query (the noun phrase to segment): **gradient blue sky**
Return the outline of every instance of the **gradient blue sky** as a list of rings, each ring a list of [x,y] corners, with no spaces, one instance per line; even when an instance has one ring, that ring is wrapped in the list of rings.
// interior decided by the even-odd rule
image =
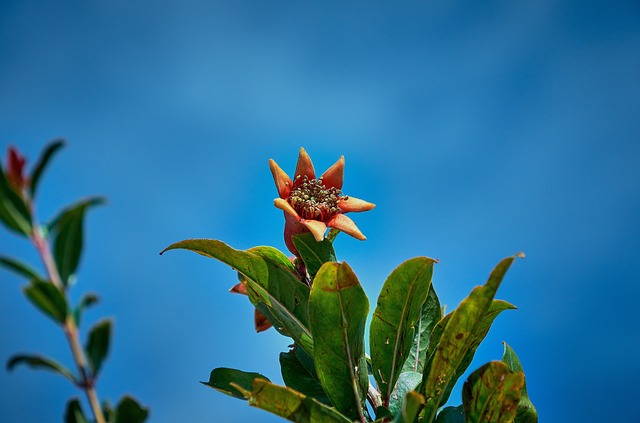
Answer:
[[[304,146],[321,172],[344,154],[346,158],[346,193],[377,203],[375,211],[353,216],[369,240],[363,243],[342,235],[337,241],[339,257],[353,266],[373,304],[386,276],[399,263],[418,254],[440,258],[433,281],[442,302],[454,308],[501,258],[523,250],[528,256],[513,265],[498,296],[520,307],[499,317],[477,355],[473,367],[501,357],[503,340],[511,344],[524,363],[530,394],[544,422],[635,421],[636,382],[640,376],[638,314],[640,267],[640,5],[634,1],[409,1],[405,2],[163,1],[4,1],[0,5],[0,149],[15,143],[33,160],[46,142],[61,136],[69,141],[42,184],[39,211],[43,221],[81,196],[100,194],[109,198],[108,206],[92,211],[87,222],[86,248],[74,293],[98,291],[103,302],[86,315],[89,322],[106,315],[116,319],[114,345],[98,387],[100,395],[113,401],[130,392],[152,409],[151,422],[202,421],[273,422],[281,420],[200,385],[214,367],[231,367],[260,372],[280,382],[278,355],[290,343],[272,331],[254,334],[248,301],[227,293],[236,275],[222,264],[183,251],[157,255],[167,244],[190,237],[219,238],[238,248],[267,244],[283,249],[281,212],[271,205],[276,194],[266,162],[271,157],[292,173],[299,147]],[[64,338],[47,319],[36,314],[20,295],[21,280],[5,272],[0,273],[0,362],[19,352],[45,352],[71,366]],[[78,393],[62,378],[21,368],[12,373],[0,370],[0,412],[6,421],[60,421],[66,398]],[[29,244],[3,231],[0,235],[0,251],[39,263]],[[461,401],[457,389],[451,402]]]

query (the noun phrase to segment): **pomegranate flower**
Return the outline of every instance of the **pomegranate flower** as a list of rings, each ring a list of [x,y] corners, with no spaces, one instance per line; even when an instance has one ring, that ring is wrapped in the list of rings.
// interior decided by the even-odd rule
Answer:
[[[367,239],[356,225],[345,213],[367,211],[376,207],[372,203],[342,194],[344,167],[344,155],[317,179],[311,159],[305,150],[301,147],[293,180],[272,160],[268,161],[280,197],[274,200],[274,205],[284,211],[285,219],[284,239],[288,249],[295,255],[299,254],[292,241],[292,236],[300,233],[311,232],[318,243],[323,240],[327,228],[334,228],[346,233],[360,240]]]

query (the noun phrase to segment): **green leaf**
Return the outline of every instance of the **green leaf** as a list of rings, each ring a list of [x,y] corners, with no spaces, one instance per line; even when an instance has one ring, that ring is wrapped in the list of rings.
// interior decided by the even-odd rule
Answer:
[[[33,280],[30,284],[23,288],[23,292],[32,304],[48,316],[58,323],[63,324],[67,318],[68,308],[66,298],[60,290],[52,283],[39,280]]]
[[[422,374],[420,373],[409,371],[400,374],[394,389],[390,396],[389,407],[388,407],[392,415],[397,415],[401,410],[404,398],[407,393],[416,389],[422,380]]]
[[[279,359],[280,363],[282,376],[286,386],[291,388],[309,397],[314,398],[323,403],[331,406],[332,404],[323,389],[321,385],[312,360],[301,348],[297,348],[286,353],[280,353]]]
[[[364,350],[364,334],[369,305],[368,300],[356,276],[346,263],[329,262],[324,264],[316,275],[309,300],[309,322],[314,341],[314,361],[321,384],[337,410],[352,418],[358,418],[362,420],[365,397],[368,387],[367,365]]]
[[[97,376],[101,368],[103,361],[107,357],[110,343],[111,328],[112,322],[108,318],[99,322],[92,327],[89,333],[86,347],[87,357],[93,371],[93,375]]]
[[[258,379],[254,381],[253,390],[250,395],[249,401],[249,405],[265,410],[293,422],[308,423],[352,423],[352,421],[337,411],[337,410],[292,389],[273,384],[266,380]]]
[[[91,293],[83,295],[77,306],[75,308],[73,312],[75,321],[77,326],[80,326],[83,313],[86,309],[98,303],[99,299],[98,295]]]
[[[322,242],[317,242],[311,233],[302,233],[292,237],[293,244],[298,250],[305,264],[310,277],[312,281],[322,265],[327,262],[336,262],[336,255],[331,241],[325,238]]]
[[[516,423],[538,423],[538,417],[537,412],[527,393],[526,384],[526,376],[525,381],[522,387],[520,399],[518,406],[517,414],[514,421]],[[523,372],[521,364],[514,350],[505,342],[503,342],[504,346],[504,352],[502,360],[509,368],[512,372]]]
[[[461,302],[457,309],[445,318],[447,326],[436,325],[433,334],[442,333],[437,342],[433,342],[438,338],[433,335],[429,350],[433,351],[432,358],[425,369],[423,385],[426,401],[424,416],[424,422],[434,421],[437,409],[443,404],[442,400],[447,393],[451,383],[455,383],[454,377],[458,368],[464,361],[470,350],[477,346],[478,334],[485,330],[483,321],[493,302],[494,297],[504,276],[516,257],[524,256],[520,254],[502,260],[491,273],[485,285],[474,288],[469,296]]]
[[[80,402],[78,398],[73,398],[67,402],[67,405],[65,415],[65,423],[89,423],[82,410]]]
[[[191,239],[182,241],[171,245],[161,252],[177,249],[184,249],[195,252],[204,256],[217,259],[230,266],[243,275],[246,281],[249,298],[256,307],[263,304],[267,307],[270,313],[269,319],[279,332],[289,336],[306,351],[309,355],[313,355],[313,342],[310,331],[307,327],[309,288],[297,279],[296,275],[291,271],[293,267],[284,254],[271,247],[259,247],[246,251],[236,250],[218,240],[200,239]]]
[[[79,263],[83,245],[83,223],[86,210],[90,207],[98,205],[104,204],[105,200],[99,197],[94,197],[75,204],[61,212],[49,225],[49,230],[54,236],[54,242],[53,255],[63,284],[67,285],[70,277],[74,274]]]
[[[427,357],[427,352],[430,341],[431,333],[434,327],[442,318],[442,310],[433,285],[431,285],[427,298],[422,307],[420,316],[414,326],[415,330],[415,334],[413,342],[407,358],[401,372],[407,372],[411,371],[416,372],[423,373]]]
[[[47,145],[43,151],[39,159],[34,166],[30,180],[30,194],[32,198],[35,198],[40,179],[49,162],[55,153],[64,146],[64,140],[55,140]]]
[[[512,422],[516,416],[518,403],[520,398],[520,391],[524,383],[524,376],[522,372],[512,372],[507,365],[499,361],[494,361],[484,365],[471,374],[463,386],[462,396],[466,419],[466,423],[477,423],[482,422],[503,423]]]
[[[436,423],[465,423],[465,419],[464,410],[462,405],[456,407],[450,406],[443,409],[437,416]]]
[[[141,406],[132,396],[124,395],[118,404],[115,411],[114,423],[143,423],[147,418],[149,414],[149,409]]]
[[[376,305],[370,328],[370,346],[374,377],[380,390],[384,407],[389,405],[389,397],[404,364],[409,354],[415,333],[414,326],[420,317],[422,304],[425,303],[431,284],[434,260],[426,257],[417,257],[406,261],[400,265],[389,275],[384,284]]]
[[[0,266],[30,280],[33,279],[38,279],[40,278],[36,271],[31,268],[30,266],[12,258],[4,256],[0,256]]]
[[[258,373],[252,372],[245,372],[240,370],[227,368],[216,368],[210,372],[210,378],[208,382],[200,382],[203,384],[230,396],[241,399],[246,399],[245,392],[249,392],[253,390],[253,383],[256,378],[268,380],[266,377]],[[238,390],[239,386],[242,390]]]
[[[402,408],[400,413],[395,416],[394,423],[414,423],[416,420],[425,402],[425,399],[423,395],[415,391],[410,391],[404,398]]]
[[[9,229],[21,235],[29,236],[32,232],[31,218],[31,214],[23,199],[18,193],[11,188],[0,163],[0,221]]]
[[[13,370],[18,365],[25,365],[34,369],[42,369],[54,372],[59,374],[71,381],[72,383],[76,384],[78,383],[72,373],[62,365],[55,361],[46,357],[38,355],[14,355],[7,363],[7,370]]]

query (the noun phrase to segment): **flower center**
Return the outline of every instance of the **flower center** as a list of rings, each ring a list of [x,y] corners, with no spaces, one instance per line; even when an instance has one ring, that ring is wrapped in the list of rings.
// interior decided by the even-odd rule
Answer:
[[[334,215],[341,212],[338,203],[339,199],[342,194],[341,190],[334,187],[330,188],[326,188],[320,179],[313,179],[309,180],[307,176],[302,177],[297,176],[293,184],[295,187],[291,192],[287,200],[302,219],[309,219],[321,221],[326,221]]]

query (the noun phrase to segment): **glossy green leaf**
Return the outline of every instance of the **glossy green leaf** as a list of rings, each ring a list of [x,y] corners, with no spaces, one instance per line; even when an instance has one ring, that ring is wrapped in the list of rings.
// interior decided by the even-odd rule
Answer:
[[[110,343],[111,330],[112,322],[108,318],[99,322],[92,327],[89,333],[86,347],[87,357],[93,371],[94,376],[98,374],[105,359],[107,357]]]
[[[76,272],[80,259],[83,246],[83,223],[86,210],[90,207],[102,204],[106,201],[102,198],[95,197],[77,203],[61,212],[59,216],[49,225],[49,229],[54,236],[53,247],[53,254],[62,282],[67,285],[71,276]]]
[[[416,420],[425,402],[425,399],[423,395],[415,391],[410,391],[405,395],[404,400],[402,406],[401,412],[397,414],[394,420],[395,423],[414,423]]]
[[[526,376],[525,381],[522,387],[520,399],[518,406],[517,414],[514,421],[516,423],[538,423],[538,417],[537,412],[527,393],[526,384]],[[512,372],[523,372],[523,370],[519,359],[512,348],[506,343],[504,343],[504,352],[502,360],[509,368]]]
[[[292,239],[294,245],[298,250],[305,264],[312,281],[315,277],[315,276],[322,265],[327,262],[336,262],[336,255],[331,241],[325,238],[322,242],[317,242],[311,233],[303,233],[293,236]]]
[[[524,376],[522,372],[512,372],[507,365],[499,361],[494,361],[484,365],[471,374],[463,386],[462,392],[466,423],[477,423],[481,422],[502,423],[512,422],[516,416],[521,389],[524,384]]]
[[[27,206],[21,196],[11,188],[0,163],[0,221],[9,229],[21,235],[29,236],[32,232],[31,215]]]
[[[89,423],[88,419],[84,416],[79,399],[77,398],[73,398],[67,402],[67,405],[65,415],[65,423]]]
[[[437,296],[433,285],[431,285],[426,301],[422,306],[420,316],[414,326],[415,330],[415,336],[410,350],[401,372],[407,372],[411,371],[416,372],[423,373],[427,357],[427,352],[430,340],[431,333],[434,327],[442,318],[442,309]]]
[[[77,384],[77,382],[74,376],[67,368],[55,361],[46,357],[38,355],[14,355],[7,363],[7,370],[13,370],[18,365],[25,365],[34,369],[41,369],[51,371],[59,374],[71,381],[72,383]]]
[[[286,353],[280,353],[279,359],[283,380],[286,386],[291,388],[309,397],[314,398],[323,403],[331,406],[332,404],[323,389],[321,385],[312,360],[301,348],[297,348]]]
[[[33,279],[38,279],[40,278],[36,271],[31,268],[30,266],[12,258],[4,256],[0,256],[0,267],[4,267],[4,268],[13,272],[30,280]]]
[[[407,393],[416,389],[422,380],[422,375],[421,373],[409,371],[400,374],[396,383],[395,387],[390,396],[389,405],[388,407],[392,415],[397,415],[401,410],[404,398]]]
[[[437,416],[436,423],[465,423],[465,419],[464,410],[462,405],[456,407],[451,406],[443,408]]]
[[[422,305],[425,303],[431,284],[434,260],[426,257],[417,257],[406,261],[397,267],[387,278],[378,299],[371,323],[370,332],[370,350],[374,376],[382,396],[383,405],[388,406],[389,402],[389,397],[404,364],[409,354],[415,333],[414,325],[420,317]]]
[[[98,303],[99,299],[98,295],[91,293],[83,295],[78,304],[75,308],[73,312],[75,321],[77,326],[80,326],[83,313],[88,308]]]
[[[35,198],[40,179],[44,172],[48,164],[55,153],[64,146],[64,140],[55,140],[47,145],[35,165],[30,179],[30,194],[32,198]]]
[[[132,396],[124,395],[116,407],[113,418],[114,423],[143,423],[147,418],[149,414],[149,409],[141,406]]]
[[[321,384],[337,410],[351,418],[363,418],[365,397],[368,387],[367,365],[364,350],[364,334],[369,305],[368,300],[356,276],[346,263],[329,262],[324,264],[318,272],[313,284],[309,301],[309,323],[314,342],[314,361]]]
[[[438,345],[437,348],[428,348],[433,351],[433,358],[425,369],[425,376],[423,384],[423,390],[426,400],[424,415],[424,422],[431,422],[435,420],[437,409],[443,404],[442,400],[449,390],[458,369],[474,346],[477,346],[478,334],[485,329],[483,321],[493,302],[494,297],[504,276],[516,257],[524,256],[520,254],[502,260],[491,273],[485,285],[474,288],[469,296],[461,302],[457,309],[445,318],[447,322],[444,328],[440,323],[435,326],[433,334],[442,331],[436,344],[434,336],[431,345]]]
[[[253,383],[256,378],[268,380],[266,377],[258,373],[252,372],[245,372],[240,370],[227,368],[216,368],[210,372],[210,378],[208,382],[200,382],[203,384],[230,396],[241,399],[246,399],[244,392],[253,390]],[[238,389],[239,386],[241,390]]]
[[[170,245],[161,254],[168,250],[183,249],[195,252],[204,256],[217,259],[230,266],[242,274],[245,278],[249,297],[254,305],[264,304],[269,310],[271,323],[282,333],[293,338],[309,355],[313,355],[313,341],[307,325],[308,316],[307,307],[309,295],[309,288],[297,279],[295,274],[290,271],[293,267],[284,254],[271,247],[259,247],[246,251],[236,250],[220,241],[205,239],[192,239],[183,241]]]
[[[66,319],[68,311],[67,301],[62,292],[52,283],[38,280],[33,280],[30,284],[23,288],[23,291],[28,300],[37,308],[58,323],[63,324]]]
[[[337,410],[292,389],[273,384],[266,380],[256,379],[249,400],[249,405],[265,410],[293,422],[306,423],[352,423],[352,421],[337,411]]]

